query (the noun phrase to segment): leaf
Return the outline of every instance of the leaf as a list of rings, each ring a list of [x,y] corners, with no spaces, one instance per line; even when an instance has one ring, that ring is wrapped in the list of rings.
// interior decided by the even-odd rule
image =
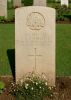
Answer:
[[[5,85],[4,83],[0,81],[0,90],[4,89]]]

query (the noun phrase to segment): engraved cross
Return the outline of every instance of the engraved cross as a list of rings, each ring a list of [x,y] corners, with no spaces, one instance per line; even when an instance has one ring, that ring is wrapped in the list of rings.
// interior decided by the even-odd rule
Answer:
[[[43,55],[37,55],[37,53],[35,52],[37,52],[36,48],[34,48],[35,54],[33,55],[28,55],[33,57],[34,55],[35,60],[34,58],[35,62],[34,70],[32,71],[36,72],[36,68],[37,66],[36,65],[37,61],[36,63],[37,57],[41,57]]]

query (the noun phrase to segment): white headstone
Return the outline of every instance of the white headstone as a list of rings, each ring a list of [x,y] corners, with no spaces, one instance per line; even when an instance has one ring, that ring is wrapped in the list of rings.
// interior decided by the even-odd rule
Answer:
[[[21,0],[13,0],[14,7],[21,7],[22,3],[21,5]]]
[[[50,85],[55,85],[55,9],[47,7],[29,6],[31,7],[24,7],[16,9],[15,14],[15,48],[16,52],[15,50],[16,62],[16,81],[17,81],[28,73],[31,72],[35,71],[36,72],[40,74],[45,73],[47,77],[48,81]]]
[[[68,0],[61,0],[61,5],[65,5],[68,6]]]
[[[37,6],[46,6],[46,0],[33,0],[33,1],[34,4],[32,5]]]
[[[0,16],[5,16],[7,19],[7,0],[0,0]]]

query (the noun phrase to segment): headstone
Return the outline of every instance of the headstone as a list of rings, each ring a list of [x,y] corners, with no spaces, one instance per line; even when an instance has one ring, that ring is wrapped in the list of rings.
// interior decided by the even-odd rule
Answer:
[[[34,4],[32,5],[37,6],[46,6],[46,0],[34,0],[33,2]]]
[[[0,0],[0,16],[5,16],[7,19],[7,0]]]
[[[21,0],[13,0],[14,7],[21,7],[22,3],[21,5]]]
[[[68,6],[68,0],[61,0],[61,5],[65,5]]]
[[[20,79],[27,74],[31,72],[35,72],[40,74],[45,73],[45,74],[47,77],[49,85],[55,85],[55,9],[47,7],[29,6],[31,7],[24,7],[16,9],[15,14],[15,52],[16,60],[15,58],[16,62],[16,82]]]

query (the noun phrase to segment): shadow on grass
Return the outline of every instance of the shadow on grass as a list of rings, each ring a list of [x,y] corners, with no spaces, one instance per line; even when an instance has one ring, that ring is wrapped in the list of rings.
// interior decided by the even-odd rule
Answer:
[[[8,57],[10,66],[11,68],[12,74],[15,81],[15,49],[8,49],[7,52]]]

